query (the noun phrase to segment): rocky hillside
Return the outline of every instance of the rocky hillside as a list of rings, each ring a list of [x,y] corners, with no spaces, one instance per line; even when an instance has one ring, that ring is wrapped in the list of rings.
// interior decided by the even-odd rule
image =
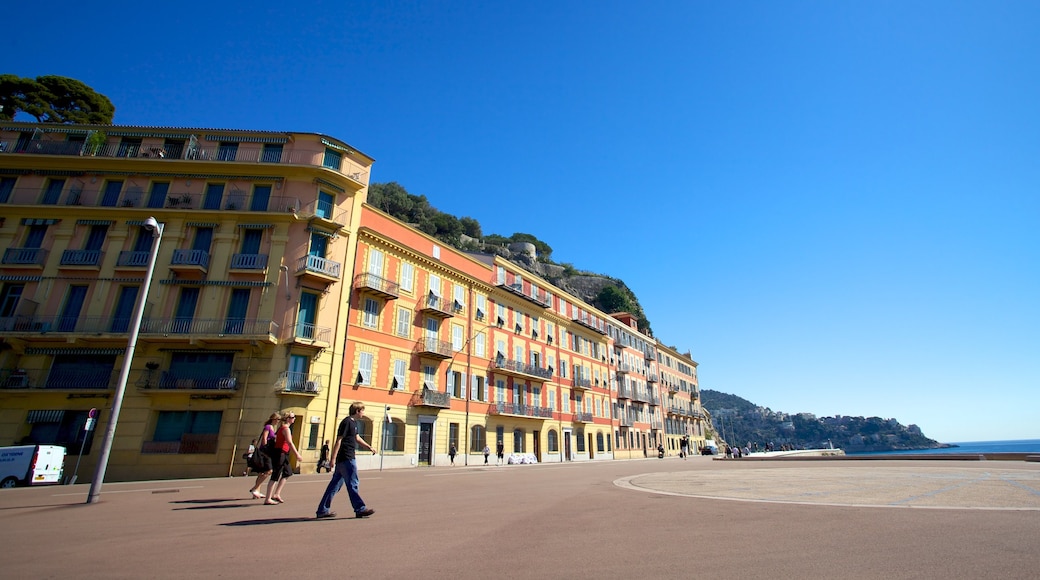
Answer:
[[[793,445],[797,448],[824,448],[831,444],[848,452],[874,452],[913,449],[933,449],[947,446],[925,436],[915,424],[904,426],[894,419],[840,416],[819,418],[807,413],[790,414],[755,405],[741,397],[704,388],[701,392],[703,407],[711,413],[714,427],[719,436],[732,445],[756,444],[761,448],[772,442],[777,447],[783,444]]]

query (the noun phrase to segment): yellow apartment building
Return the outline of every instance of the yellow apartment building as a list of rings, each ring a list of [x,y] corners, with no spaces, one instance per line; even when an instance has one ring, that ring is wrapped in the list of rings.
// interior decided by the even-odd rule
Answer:
[[[709,422],[701,407],[697,369],[698,363],[692,359],[690,353],[682,354],[675,349],[658,342],[657,347],[657,365],[660,388],[665,414],[665,422],[666,450],[671,454],[679,453],[681,440],[686,437],[689,443],[690,454],[698,454],[703,446],[706,438]]]
[[[0,131],[0,444],[51,443],[67,446],[66,476],[82,448],[79,482],[90,479],[101,435],[107,425],[154,239],[144,224],[151,217],[164,226],[107,471],[107,480],[234,475],[244,470],[242,454],[271,412],[288,409],[304,419],[294,426],[295,443],[305,454],[300,470],[313,470],[322,440],[332,438],[340,388],[355,240],[373,160],[342,141],[321,134],[150,127],[65,125],[7,122]],[[95,431],[83,431],[89,410],[100,411]]]

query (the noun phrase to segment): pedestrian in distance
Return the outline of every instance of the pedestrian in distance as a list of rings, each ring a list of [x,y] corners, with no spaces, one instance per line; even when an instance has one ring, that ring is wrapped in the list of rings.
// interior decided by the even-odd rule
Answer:
[[[274,425],[281,420],[281,415],[276,412],[271,415],[265,424],[259,438],[259,444],[255,451],[258,460],[255,464],[260,467],[253,470],[258,473],[258,475],[253,487],[248,491],[254,499],[264,499],[266,496],[258,491],[260,487],[264,482],[272,473],[272,465],[269,448],[273,447],[276,433]]]
[[[367,506],[359,494],[359,483],[356,460],[356,451],[358,446],[369,449],[374,455],[377,451],[358,434],[357,422],[364,418],[365,405],[361,402],[355,402],[350,405],[349,416],[344,419],[339,426],[336,439],[332,449],[333,475],[317,508],[316,515],[317,519],[335,517],[336,513],[331,510],[332,500],[341,487],[346,483],[348,496],[357,518],[364,518],[373,515],[375,511]]]
[[[455,445],[456,444],[451,444],[450,447],[449,451],[450,465],[454,466],[455,457],[457,453],[457,449]]]
[[[327,439],[322,446],[320,452],[319,461],[317,467],[317,473],[321,473],[321,469],[324,467],[327,472],[331,472],[331,468],[329,466],[329,455],[330,449],[329,442]]]
[[[498,441],[496,448],[497,460],[498,465],[504,463],[504,445],[502,441]]]
[[[249,467],[252,461],[254,454],[256,451],[256,439],[253,439],[248,447],[247,451],[243,454],[246,464],[243,474],[243,476],[248,476]]]
[[[490,449],[486,444],[483,449],[484,460],[484,465],[489,465],[489,461]]]
[[[282,420],[276,432],[275,444],[271,453],[272,465],[272,471],[271,478],[268,483],[268,491],[265,505],[274,505],[284,503],[281,493],[289,477],[294,475],[290,461],[290,452],[295,456],[298,462],[303,460],[292,439],[291,426],[295,421],[296,415],[291,411],[282,413]]]

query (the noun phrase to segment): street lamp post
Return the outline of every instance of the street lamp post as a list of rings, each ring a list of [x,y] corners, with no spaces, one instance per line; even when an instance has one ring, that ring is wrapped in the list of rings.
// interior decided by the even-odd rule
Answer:
[[[98,501],[110,454],[119,415],[144,311],[164,227],[153,217],[149,217],[143,224],[145,229],[151,232],[153,238],[144,282],[131,320],[129,337],[114,397],[111,415],[104,434],[100,452],[86,503],[94,503]]]

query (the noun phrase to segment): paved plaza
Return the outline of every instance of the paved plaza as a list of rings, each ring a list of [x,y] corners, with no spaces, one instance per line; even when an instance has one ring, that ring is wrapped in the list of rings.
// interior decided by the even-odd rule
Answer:
[[[999,461],[721,461],[698,457],[569,464],[449,467],[361,472],[361,493],[377,514],[367,519],[353,519],[344,491],[333,504],[343,517],[315,521],[314,510],[329,475],[293,476],[284,491],[284,505],[268,506],[247,498],[251,477],[104,484],[101,503],[85,505],[88,485],[0,490],[0,539],[4,543],[4,578],[166,578],[195,577],[248,578],[267,575],[346,575],[371,578],[694,578],[1036,578],[1040,565],[1040,463]]]

